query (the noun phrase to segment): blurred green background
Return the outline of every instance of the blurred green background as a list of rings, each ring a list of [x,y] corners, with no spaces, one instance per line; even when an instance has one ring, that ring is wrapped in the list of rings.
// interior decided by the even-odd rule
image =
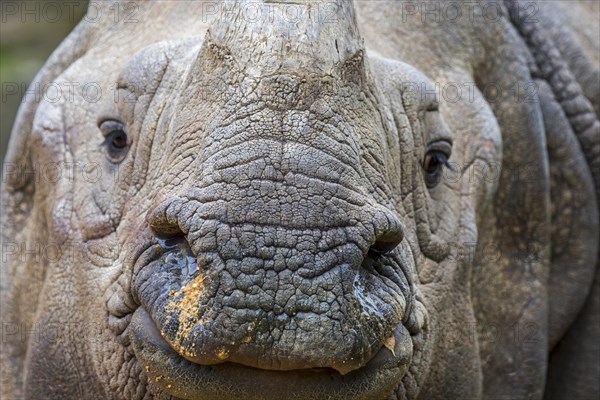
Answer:
[[[20,103],[27,87],[52,52],[68,34],[84,15],[87,7],[87,1],[68,0],[58,1],[34,1],[28,0],[12,1],[2,0],[0,4],[0,77],[2,92],[0,102],[0,160],[3,161],[11,130]],[[15,94],[15,82],[21,89]]]

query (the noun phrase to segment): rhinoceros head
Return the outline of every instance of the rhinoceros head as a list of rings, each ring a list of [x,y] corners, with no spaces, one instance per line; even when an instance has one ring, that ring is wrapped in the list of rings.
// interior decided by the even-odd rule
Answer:
[[[476,51],[500,52],[472,42],[473,53],[445,43],[439,31],[428,34],[432,45],[425,47],[418,34],[391,28],[399,7],[393,3],[369,4],[338,0],[330,2],[174,2],[136,3],[136,20],[83,22],[54,55],[39,76],[37,83],[78,84],[74,97],[28,102],[15,129],[9,160],[27,170],[55,165],[62,170],[58,180],[11,171],[4,202],[8,211],[4,237],[13,255],[4,272],[12,284],[3,297],[8,322],[37,328],[36,338],[12,332],[2,360],[11,392],[30,398],[337,399],[438,398],[474,398],[482,394],[484,378],[494,388],[493,370],[505,374],[517,393],[529,393],[541,385],[549,343],[547,285],[550,260],[548,163],[539,103],[515,103],[507,93],[492,105],[480,91],[487,79],[528,81],[529,72],[517,49],[502,61],[515,66],[509,78],[504,66],[489,65]],[[472,83],[470,97],[453,102],[441,99],[433,81]],[[535,343],[513,339],[513,325],[533,327]],[[515,354],[532,361],[517,378],[512,375]],[[26,250],[38,245],[59,251],[34,260]],[[515,179],[513,173],[527,164],[529,182]],[[589,202],[581,212],[597,218],[595,205]],[[590,178],[578,190],[592,199]],[[453,52],[458,61],[449,68],[444,51]],[[507,29],[498,27],[485,32],[491,38]],[[467,34],[476,28],[464,25],[454,29]],[[594,251],[577,256],[593,263]],[[590,249],[598,240],[584,234]],[[93,5],[107,15],[110,6]]]

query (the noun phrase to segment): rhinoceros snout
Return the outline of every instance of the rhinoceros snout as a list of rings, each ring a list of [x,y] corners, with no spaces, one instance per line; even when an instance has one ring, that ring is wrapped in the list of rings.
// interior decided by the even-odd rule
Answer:
[[[354,204],[336,201],[333,194],[324,202],[322,193],[342,193],[348,189],[337,183],[317,186],[305,176],[305,181],[292,179],[262,191],[241,190],[235,185],[221,187],[217,190],[196,187],[184,196],[159,202],[147,215],[148,225],[158,240],[155,260],[141,269],[135,281],[139,298],[165,339],[177,353],[196,364],[209,365],[230,362],[267,370],[298,370],[310,368],[330,368],[344,374],[362,367],[375,355],[405,317],[411,284],[402,271],[403,258],[396,249],[403,241],[402,223],[394,213],[356,194]],[[252,218],[261,214],[263,221],[275,220],[279,223],[257,223]],[[297,197],[282,196],[295,191],[302,195]],[[270,201],[265,193],[272,193],[277,202]],[[224,188],[237,193],[224,195]],[[391,270],[398,274],[398,279],[393,278]]]

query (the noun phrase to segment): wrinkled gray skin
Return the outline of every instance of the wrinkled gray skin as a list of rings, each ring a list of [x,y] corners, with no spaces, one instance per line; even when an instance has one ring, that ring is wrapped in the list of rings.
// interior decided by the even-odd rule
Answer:
[[[502,17],[492,21],[477,16],[423,23],[420,14],[403,19],[401,2],[292,3],[306,14],[296,20],[283,18],[286,2],[262,4],[263,18],[243,18],[239,12],[248,2],[228,3],[214,19],[215,2],[170,1],[138,4],[137,23],[114,22],[108,3],[94,3],[107,17],[81,23],[52,56],[38,76],[38,82],[97,82],[104,92],[99,102],[86,101],[80,90],[58,102],[29,100],[22,108],[13,132],[7,161],[29,169],[54,163],[75,163],[86,168],[71,179],[37,179],[31,174],[9,174],[3,185],[3,244],[75,246],[76,251],[38,258],[10,247],[2,267],[2,398],[53,399],[487,399],[597,398],[599,366],[598,243],[599,82],[598,3],[540,3],[533,19],[512,14],[499,2]],[[450,152],[450,165],[436,185],[425,185],[428,174],[421,166],[431,150]],[[122,122],[130,145],[117,155],[104,140],[107,119]],[[464,85],[459,100],[452,91],[434,99],[434,83]]]

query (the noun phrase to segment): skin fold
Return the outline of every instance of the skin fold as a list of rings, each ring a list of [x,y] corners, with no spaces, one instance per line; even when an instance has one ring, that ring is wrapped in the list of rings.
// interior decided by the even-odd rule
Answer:
[[[118,3],[132,12],[116,20],[108,3],[94,3],[86,17],[52,55],[32,85],[77,87],[72,96],[25,98],[13,130],[2,179],[2,229],[1,308],[3,327],[0,397],[20,399],[515,399],[597,399],[600,373],[598,165],[600,161],[598,3],[588,2],[482,2],[475,10],[470,2],[335,1],[328,2],[206,1],[147,1]]]

